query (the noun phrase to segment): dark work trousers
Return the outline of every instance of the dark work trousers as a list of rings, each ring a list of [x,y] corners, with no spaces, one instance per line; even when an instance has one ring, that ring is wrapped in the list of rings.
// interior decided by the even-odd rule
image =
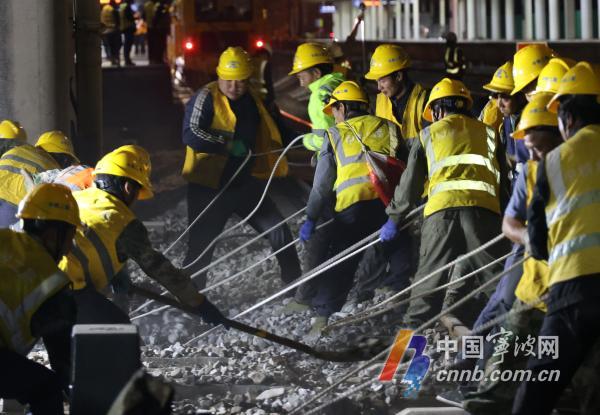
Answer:
[[[228,219],[234,214],[244,218],[255,208],[263,192],[265,183],[252,177],[247,177],[227,189],[203,215],[201,219],[192,227],[189,233],[188,251],[184,264],[191,264],[223,230]],[[271,198],[267,195],[256,213],[247,221],[257,232],[261,233],[281,222],[283,218]],[[219,191],[191,183],[188,186],[188,215],[190,224],[198,215],[214,198]],[[301,267],[295,247],[292,245],[276,255],[281,271],[281,278],[284,283],[288,283],[301,276]],[[278,250],[293,240],[287,223],[266,234],[273,251]],[[212,261],[214,246],[188,270],[194,272],[206,266]],[[195,278],[196,285],[201,289],[206,286],[206,272]]]
[[[0,199],[0,229],[7,228],[11,225],[17,222],[18,220],[15,215],[16,215],[18,208],[17,206],[7,201]]]
[[[123,31],[123,46],[124,60],[126,64],[131,62],[131,51],[134,41],[134,37],[136,29],[134,25],[133,27],[128,28]]]
[[[54,372],[39,364],[15,352],[5,349],[0,349],[0,397],[6,399],[14,399],[23,404],[29,404],[32,415],[50,415],[63,414],[63,398],[59,376]]]
[[[384,206],[380,200],[374,200],[358,202],[343,210],[334,214],[334,221],[331,230],[331,240],[328,252],[328,257],[332,257],[379,229],[387,219]],[[313,307],[320,316],[328,316],[340,310],[346,300],[347,296],[353,285],[355,272],[364,254],[360,253],[349,258],[317,277],[318,283],[318,291],[316,296],[313,300]]]
[[[584,300],[548,313],[543,320],[539,336],[558,336],[559,340],[558,349],[558,358],[546,355],[532,358],[528,361],[527,368],[531,370],[534,379],[544,370],[544,376],[548,376],[552,370],[560,370],[559,381],[537,381],[523,382],[518,389],[513,405],[512,413],[519,415],[543,415],[551,413],[562,393],[573,377],[576,371],[597,345],[596,341],[600,338],[600,306],[597,298],[588,298]],[[550,290],[550,298],[552,298],[552,291],[556,286],[552,286]]]
[[[500,234],[502,218],[498,214],[486,209],[475,207],[463,207],[442,210],[434,213],[424,219],[422,228],[418,270],[414,279],[415,283],[429,274],[461,256],[479,247]],[[445,292],[441,291],[415,299],[410,302],[404,320],[404,324],[409,327],[417,327],[441,311],[442,305],[446,296]],[[510,251],[510,245],[505,241],[500,241],[479,254],[472,257],[461,266],[461,272],[468,273],[494,260]],[[411,290],[410,297],[415,296],[429,291],[450,281],[451,270],[447,270],[435,275]],[[494,275],[502,270],[503,266],[499,264],[488,268],[479,274],[478,278],[466,281],[456,292],[464,294],[486,281]],[[494,288],[492,285],[485,294],[490,295]],[[455,301],[447,298],[447,305],[451,305]],[[461,308],[469,307],[468,303]]]
[[[90,285],[88,285],[82,289],[73,291],[75,301],[77,305],[77,324],[131,324],[129,316],[124,312],[114,303],[107,298]]]

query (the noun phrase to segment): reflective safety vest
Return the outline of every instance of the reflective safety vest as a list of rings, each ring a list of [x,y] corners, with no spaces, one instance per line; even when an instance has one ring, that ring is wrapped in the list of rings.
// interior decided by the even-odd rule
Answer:
[[[415,84],[409,96],[406,107],[403,114],[401,123],[394,115],[392,103],[390,99],[382,93],[377,94],[376,107],[376,115],[396,123],[400,128],[403,138],[406,139],[416,138],[423,127],[422,120],[422,116],[425,106],[428,93],[421,85]]]
[[[486,104],[482,110],[478,119],[487,125],[491,127],[496,131],[499,131],[503,123],[503,115],[500,110],[495,99],[490,99]]]
[[[26,179],[23,171],[30,174],[36,174],[48,170],[61,168],[49,154],[42,150],[28,144],[24,144],[7,151],[0,159],[0,199],[16,205],[24,198],[28,191],[26,183]]]
[[[260,99],[254,92],[250,91],[259,111],[260,122],[255,147],[252,152],[257,155],[254,159],[252,175],[260,179],[268,179],[280,153],[262,154],[282,148],[282,142],[279,130]],[[221,178],[229,156],[225,154],[204,153],[195,151],[189,145],[186,149],[186,155],[182,173],[183,177],[188,181],[215,189],[219,187]],[[209,131],[224,137],[226,142],[233,139],[236,123],[236,118],[225,95],[221,93],[216,82],[211,82],[207,86],[213,98],[214,114]],[[286,177],[288,170],[287,162],[284,157],[275,171],[275,177]]]
[[[1,248],[0,257],[0,349],[8,349],[23,355],[27,355],[36,342],[30,328],[32,317],[45,301],[67,286],[69,281],[65,275],[58,269],[54,260],[39,242],[23,232],[17,232],[7,229],[0,229],[0,244]]]
[[[500,178],[499,165],[496,156],[496,150],[499,143],[497,135],[494,130],[477,120],[464,115],[452,114],[432,124],[420,132],[420,140],[427,157],[429,183],[427,190],[428,199],[424,212],[425,217],[446,208],[463,207],[482,207],[500,214],[499,192]]]
[[[585,126],[573,136],[546,156],[545,168],[550,190],[550,196],[546,209],[546,220],[548,228],[548,245],[550,273],[550,285],[591,274],[600,273],[600,186],[600,124]]]
[[[539,304],[538,299],[548,291],[549,277],[549,269],[547,261],[543,260],[538,260],[532,257],[530,257],[523,262],[523,273],[519,282],[515,290],[515,296],[525,303],[530,304],[537,303],[536,308],[544,312],[547,312],[547,306],[544,301]],[[534,187],[536,182],[538,162],[533,160],[528,160],[526,174],[526,204],[529,206],[533,196]]]
[[[92,167],[88,167],[84,165],[77,165],[73,166],[70,166],[62,170],[55,178],[54,183],[62,184],[68,187],[73,191],[79,191],[91,187],[93,183],[93,173],[94,169]]]
[[[372,151],[389,155],[397,145],[398,139],[396,131],[397,127],[390,121],[370,115],[366,115],[353,118],[344,123],[340,123],[328,130],[328,137],[335,155],[337,170],[337,177],[334,187],[336,194],[336,200],[335,211],[339,212],[360,201],[378,199],[379,197],[370,179],[368,166],[361,142]]]
[[[107,286],[116,273],[120,271],[124,264],[119,259],[117,254],[116,243],[124,228],[135,219],[135,215],[120,199],[98,188],[92,187],[73,194],[79,206],[81,220],[85,225],[85,229],[78,229],[72,250],[59,264],[60,269],[64,271],[73,283],[74,289],[81,289],[92,281],[97,290],[101,290]]]
[[[334,116],[323,113],[323,108],[329,101],[332,93],[345,79],[341,73],[332,72],[311,83],[308,87],[311,92],[308,105],[308,113],[312,126],[311,133],[305,134],[303,140],[303,145],[309,150],[317,152],[321,149],[327,130],[335,125]]]

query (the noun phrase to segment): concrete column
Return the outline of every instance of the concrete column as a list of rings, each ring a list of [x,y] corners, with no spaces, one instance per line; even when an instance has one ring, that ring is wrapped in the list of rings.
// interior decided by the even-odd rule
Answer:
[[[524,4],[524,12],[525,16],[524,25],[523,36],[525,40],[533,40],[533,9],[532,0],[523,0]]]
[[[546,0],[535,0],[535,38],[538,40],[543,40],[547,38],[546,23]]]
[[[374,7],[367,7],[366,11],[368,15],[368,18],[366,23],[367,25],[367,34],[368,32],[367,39],[370,40],[376,40],[377,38],[377,29],[376,8]]]
[[[494,40],[499,40],[501,35],[501,19],[500,4],[500,0],[491,0],[491,38]]]
[[[444,0],[439,0],[439,21],[440,29],[443,33],[447,31],[446,26],[447,28],[446,19],[446,1]]]
[[[467,21],[466,12],[466,0],[458,0],[458,8],[459,6],[458,15],[458,29],[459,33],[457,33],[459,39],[466,39],[466,19]]]
[[[402,38],[402,7],[401,0],[396,0],[395,7],[395,36],[396,40],[401,40]]]
[[[505,19],[505,40],[515,40],[514,17],[514,0],[505,0],[505,13],[504,11]]]
[[[467,39],[472,40],[476,38],[476,19],[475,4],[475,0],[466,0],[467,14],[466,18],[467,30]]]
[[[560,22],[559,18],[560,14],[559,5],[559,0],[549,0],[549,7],[548,11],[549,17],[549,40],[558,40],[560,36]]]
[[[404,2],[404,23],[403,27],[404,33],[404,39],[410,39],[411,37],[410,24],[410,3],[408,2]]]
[[[455,33],[460,39],[460,35],[459,31],[458,26],[459,5],[458,0],[450,0],[451,15],[450,24],[451,31]]]
[[[74,49],[72,31],[72,3],[68,0],[1,0],[0,5],[0,38],[3,44],[0,48],[0,119],[8,118],[18,120],[27,131],[30,142],[35,142],[41,133],[53,129],[59,129],[72,136],[70,126],[74,118],[74,110],[69,95],[69,79],[74,77]]]
[[[377,39],[380,40],[384,40],[388,38],[387,33],[387,27],[385,15],[385,11],[383,3],[383,1],[381,1],[379,5],[378,7],[377,5],[377,23],[378,35]]]
[[[419,0],[413,0],[413,38],[415,39],[419,39],[420,37],[420,9]]]
[[[581,24],[581,38],[586,40],[593,39],[593,15],[592,0],[580,0],[581,10],[580,8]]]
[[[487,39],[488,37],[487,33],[488,29],[487,20],[487,0],[481,0],[477,2],[477,36],[482,39]]]
[[[575,21],[576,17],[575,10],[575,0],[564,0],[564,8],[565,30],[565,39],[574,39],[576,34],[575,27]]]

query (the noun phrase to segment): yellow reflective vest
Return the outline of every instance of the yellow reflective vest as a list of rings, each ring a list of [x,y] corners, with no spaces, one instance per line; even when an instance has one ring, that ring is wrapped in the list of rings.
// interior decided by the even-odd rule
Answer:
[[[550,189],[550,197],[546,207],[546,220],[548,228],[548,245],[550,273],[550,285],[591,274],[600,273],[600,181],[600,123],[582,128],[572,137],[547,155],[545,163],[546,175]]]
[[[124,264],[119,259],[117,254],[116,243],[124,228],[135,219],[134,213],[118,198],[98,188],[93,187],[73,193],[79,207],[81,220],[86,227],[77,230],[72,251],[59,264],[60,269],[64,271],[72,282],[75,290],[85,287],[91,280],[98,291],[107,286],[116,273],[120,271]]]
[[[260,155],[255,156],[252,172],[253,176],[260,179],[268,179],[278,158],[281,153],[262,154],[276,150],[281,149],[282,145],[281,135],[272,118],[264,106],[261,100],[254,92],[250,91],[259,111],[260,122],[255,147],[252,153]],[[182,174],[187,181],[203,185],[215,189],[219,187],[221,178],[229,156],[225,154],[215,154],[198,152],[187,146],[186,153]],[[235,115],[231,109],[227,97],[218,90],[217,82],[206,85],[212,95],[214,108],[214,115],[210,129],[215,134],[225,137],[225,140],[232,140],[235,131],[236,119]],[[286,177],[288,170],[287,161],[283,158],[275,171],[275,177]]]
[[[420,132],[420,140],[427,157],[429,183],[427,189],[428,200],[423,215],[428,216],[443,209],[459,207],[481,207],[500,214],[499,190],[500,182],[499,164],[495,153],[500,141],[495,131],[478,120],[460,114],[452,114],[432,124]]]
[[[398,141],[397,128],[392,122],[375,116],[365,115],[348,120],[329,129],[327,135],[334,153],[337,167],[337,177],[334,187],[336,194],[336,200],[335,211],[339,212],[360,201],[377,199],[378,195],[369,177],[369,170],[362,144],[372,151],[393,156],[392,152],[397,146]]]
[[[487,125],[491,127],[496,131],[499,131],[503,123],[503,115],[500,110],[495,99],[490,99],[486,104],[480,113],[479,120],[483,122]]]
[[[28,144],[24,144],[13,148],[5,153],[0,159],[0,199],[4,200],[16,205],[24,198],[28,191],[26,183],[26,179],[23,171],[30,174],[36,174],[47,170],[60,168],[54,159],[45,151]]]
[[[523,274],[515,290],[515,296],[520,300],[528,304],[536,304],[536,308],[546,313],[547,309],[547,305],[543,302],[539,303],[538,299],[547,292],[549,280],[549,269],[547,261],[542,260],[538,260],[530,256],[523,264]],[[526,202],[528,207],[532,199],[535,183],[536,183],[538,162],[533,160],[528,160],[526,174],[526,189],[527,193]]]
[[[393,108],[391,100],[382,93],[377,94],[376,107],[376,116],[392,121],[398,125],[404,139],[416,138],[423,127],[422,122],[422,115],[425,107],[427,96],[427,91],[420,84],[415,84],[411,92],[401,121],[397,120],[393,113]]]
[[[54,260],[39,242],[23,232],[17,232],[7,229],[0,229],[0,243],[1,249],[0,260],[0,349],[8,349],[24,355],[30,351],[36,341],[31,332],[30,326],[32,317],[45,301],[54,295],[68,284],[68,279],[57,267]]]

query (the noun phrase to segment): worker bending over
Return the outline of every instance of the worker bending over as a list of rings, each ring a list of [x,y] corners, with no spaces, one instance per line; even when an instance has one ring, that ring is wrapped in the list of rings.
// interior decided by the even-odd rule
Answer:
[[[80,225],[78,207],[69,189],[58,184],[41,184],[33,189],[20,203],[17,215],[21,220],[23,231],[0,229],[0,272],[2,279],[0,286],[0,383],[0,398],[17,400],[23,404],[29,404],[32,415],[48,415],[63,414],[63,391],[67,391],[69,376],[71,328],[75,321],[76,307],[68,287],[69,279],[57,268],[57,263],[70,251],[76,227]],[[42,337],[53,371],[26,357],[40,337]]]
[[[74,193],[85,228],[78,230],[72,252],[61,262],[60,267],[71,279],[78,308],[78,323],[90,324],[129,323],[129,317],[101,293],[129,259],[134,260],[146,274],[164,286],[184,304],[196,308],[210,324],[220,324],[224,317],[197,289],[188,276],[174,266],[160,253],[152,247],[146,228],[130,208],[136,200],[150,199],[153,195],[150,179],[151,166],[146,151],[141,152],[126,148],[119,148],[103,156],[94,169],[94,186]]]
[[[249,80],[253,70],[250,57],[242,48],[227,48],[221,55],[217,69],[218,80],[202,87],[188,103],[186,107],[183,129],[183,141],[186,146],[186,157],[182,174],[188,182],[188,212],[190,224],[212,202],[213,204],[190,230],[188,251],[184,262],[192,272],[203,268],[211,262],[214,245],[200,258],[201,254],[222,231],[229,218],[235,214],[244,218],[256,207],[264,190],[265,182],[269,177],[280,154],[272,152],[281,149],[281,136],[273,120],[260,99],[249,87]],[[249,220],[249,224],[260,233],[284,220],[268,194],[256,212]],[[295,248],[291,246],[277,254],[283,282],[288,283],[301,275],[299,260]],[[273,250],[277,250],[292,241],[291,232],[285,223],[268,233],[268,238]],[[285,177],[288,171],[286,160],[282,159],[275,172],[275,177]],[[206,286],[206,271],[199,276],[198,287]],[[221,195],[216,197],[240,167],[241,170]],[[257,155],[243,165],[249,151]]]
[[[300,239],[305,241],[311,238],[316,223],[335,192],[335,206],[334,221],[330,231],[331,243],[327,250],[331,257],[374,232],[386,221],[385,208],[369,175],[366,150],[394,157],[403,153],[404,142],[398,132],[397,126],[393,122],[368,114],[368,96],[355,82],[345,81],[335,89],[324,111],[333,114],[337,124],[327,131],[327,138],[320,152],[316,172],[307,207],[307,218],[300,232]],[[352,286],[355,272],[362,255],[354,255],[328,271],[318,279],[316,297],[311,302],[318,315],[311,330],[311,334],[317,334],[326,324],[328,316],[341,309]],[[385,285],[401,287],[407,285],[410,269],[410,239],[407,233],[400,241],[402,245],[399,250],[405,255],[400,261],[392,261],[392,265],[401,264],[402,269],[394,269]]]
[[[389,219],[381,230],[381,239],[385,241],[393,239],[397,235],[398,224],[402,223],[409,211],[419,204],[427,178],[429,180],[426,192],[428,198],[425,206],[421,237],[419,264],[415,282],[419,281],[429,273],[472,250],[498,235],[501,230],[501,206],[505,206],[508,196],[507,168],[505,162],[504,150],[495,131],[470,115],[472,100],[470,93],[462,82],[445,78],[434,86],[424,112],[424,118],[434,123],[420,132],[419,140],[413,144],[409,157],[407,169],[402,176],[393,199],[387,208]],[[439,312],[444,294],[436,293],[410,301],[404,324],[415,328]],[[501,243],[492,246],[469,261],[469,268],[475,269],[506,253],[509,249]],[[449,281],[449,271],[437,274],[411,290],[411,297],[424,293]],[[497,267],[491,267],[481,275],[485,281],[497,271]]]

